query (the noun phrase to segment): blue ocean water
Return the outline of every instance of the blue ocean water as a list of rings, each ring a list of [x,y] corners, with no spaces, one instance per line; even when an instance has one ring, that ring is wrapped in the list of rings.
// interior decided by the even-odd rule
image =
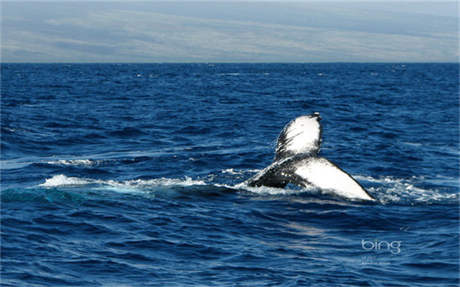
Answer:
[[[459,286],[459,64],[1,64],[1,286]],[[272,162],[277,137],[284,125],[296,116],[321,112],[323,129],[322,155],[346,170],[377,199],[376,203],[352,201],[315,190],[306,190],[290,186],[286,188],[250,188],[241,183]]]

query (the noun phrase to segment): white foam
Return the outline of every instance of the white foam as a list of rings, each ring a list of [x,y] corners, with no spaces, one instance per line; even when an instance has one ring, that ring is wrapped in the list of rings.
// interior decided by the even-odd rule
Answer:
[[[419,185],[424,182],[429,182],[431,181],[422,176],[418,177],[415,176],[410,178],[398,178],[387,176],[376,178],[369,176],[364,176],[358,175],[353,177],[362,182],[376,183],[378,186],[368,188],[368,191],[382,203],[400,202],[403,201],[415,203],[425,202],[430,203],[435,202],[458,201],[459,194],[455,193],[443,192],[437,189],[423,188]],[[448,179],[451,181],[455,181],[455,179]]]
[[[243,175],[249,173],[253,173],[261,171],[260,169],[256,169],[242,170],[236,170],[232,168],[227,169],[223,170],[220,172],[224,174],[237,175]]]
[[[96,185],[104,187],[114,188],[131,189],[140,189],[152,187],[171,186],[187,186],[206,185],[205,181],[191,179],[190,177],[185,177],[184,179],[172,178],[161,178],[145,180],[140,179],[132,180],[121,181],[111,180],[102,180],[85,178],[71,177],[66,176],[62,174],[60,174],[44,180],[46,181],[38,186],[45,187],[58,187],[73,186]]]
[[[97,165],[100,161],[93,160],[87,159],[71,159],[69,160],[59,160],[49,161],[46,163],[52,165],[71,166],[92,166]]]
[[[221,173],[228,174],[236,175],[237,174],[241,174],[237,172],[232,168],[230,168],[228,169],[222,170]]]
[[[75,185],[85,185],[90,183],[86,180],[75,177],[68,177],[64,175],[60,174],[61,175],[56,175],[51,178],[45,179],[45,183],[39,184],[39,186],[46,187],[70,186]]]
[[[315,190],[314,188],[293,189],[287,188],[279,188],[263,186],[257,187],[252,187],[247,185],[246,182],[242,182],[233,186],[223,186],[228,188],[237,189],[243,190],[258,194],[277,195],[287,195],[298,194],[307,192],[311,192]]]

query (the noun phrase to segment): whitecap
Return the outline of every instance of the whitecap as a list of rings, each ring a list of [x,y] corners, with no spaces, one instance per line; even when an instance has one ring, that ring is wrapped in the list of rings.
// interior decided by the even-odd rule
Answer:
[[[39,186],[44,187],[53,187],[64,186],[81,185],[85,185],[90,183],[88,180],[82,179],[75,177],[68,177],[64,175],[60,174],[56,175],[51,178],[45,179],[45,183],[39,184]]]

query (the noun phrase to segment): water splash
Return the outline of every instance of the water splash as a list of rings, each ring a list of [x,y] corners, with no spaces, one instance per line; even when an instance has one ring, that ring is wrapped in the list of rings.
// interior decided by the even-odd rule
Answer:
[[[453,203],[458,202],[459,194],[445,191],[436,188],[426,187],[426,184],[430,182],[430,180],[423,177],[398,178],[390,176],[375,177],[358,175],[353,177],[361,182],[366,183],[371,186],[367,188],[371,194],[377,198],[382,204],[397,203],[407,203],[411,204],[420,203]],[[454,179],[450,179],[451,182]]]

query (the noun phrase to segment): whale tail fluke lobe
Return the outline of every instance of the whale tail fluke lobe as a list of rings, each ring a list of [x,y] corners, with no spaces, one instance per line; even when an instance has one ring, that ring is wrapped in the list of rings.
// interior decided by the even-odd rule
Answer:
[[[248,186],[265,186],[283,188],[289,183],[304,187],[312,186],[350,199],[374,200],[360,184],[351,176],[336,165],[328,160],[318,156],[320,148],[322,129],[320,123],[320,116],[318,112],[313,114],[299,117],[291,121],[284,127],[279,136],[275,152],[275,159],[272,164],[247,181]]]
[[[318,112],[311,115],[301,116],[293,120],[286,125],[281,132],[278,138],[275,153],[275,160],[280,160],[291,156],[303,154],[305,155],[316,156],[318,153],[320,148],[322,129],[320,123],[320,116]]]

